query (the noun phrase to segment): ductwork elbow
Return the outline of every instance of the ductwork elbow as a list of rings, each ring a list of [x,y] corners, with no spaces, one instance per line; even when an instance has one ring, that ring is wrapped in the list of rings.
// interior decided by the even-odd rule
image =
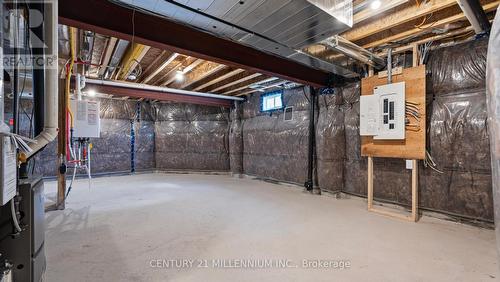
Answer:
[[[44,147],[57,138],[59,132],[58,128],[49,127],[45,127],[43,131],[35,138],[36,143],[35,143],[31,145],[30,146],[33,151],[30,152],[25,155],[28,159],[32,157],[38,152],[44,148]]]

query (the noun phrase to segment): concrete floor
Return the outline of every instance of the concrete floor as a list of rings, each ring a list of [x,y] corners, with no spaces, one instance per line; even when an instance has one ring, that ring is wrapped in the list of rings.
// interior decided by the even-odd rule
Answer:
[[[355,198],[338,200],[330,196],[314,196],[302,192],[300,188],[278,185],[247,179],[240,180],[225,176],[165,174],[146,174],[140,175],[94,179],[91,190],[85,180],[78,181],[69,197],[66,211],[47,212],[46,250],[48,262],[46,281],[324,281],[495,281],[498,276],[494,232],[487,230],[426,217],[416,224],[393,219],[367,212],[364,200]],[[45,184],[49,199],[55,194],[55,182]],[[313,264],[315,260],[329,261],[324,269]],[[192,267],[187,261],[178,269],[175,264],[184,260],[194,260]],[[244,268],[242,263],[253,263],[261,268]],[[303,267],[303,260],[310,262],[310,268]]]

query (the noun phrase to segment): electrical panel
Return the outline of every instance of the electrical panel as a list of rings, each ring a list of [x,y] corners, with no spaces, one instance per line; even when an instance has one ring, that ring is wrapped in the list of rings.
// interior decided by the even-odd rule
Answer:
[[[71,100],[70,105],[73,115],[74,122],[73,137],[80,138],[100,138],[100,118],[99,114],[100,104],[98,101],[82,100]]]
[[[1,199],[1,204],[3,205],[7,204],[10,200],[16,196],[17,180],[16,170],[17,166],[16,161],[16,151],[15,147],[12,142],[11,138],[6,136],[0,136],[0,152],[1,156],[0,171],[1,191],[0,195]]]
[[[405,140],[405,82],[401,82],[375,87],[373,95],[367,95],[361,96],[360,103],[360,134],[363,136],[372,136],[376,140]]]

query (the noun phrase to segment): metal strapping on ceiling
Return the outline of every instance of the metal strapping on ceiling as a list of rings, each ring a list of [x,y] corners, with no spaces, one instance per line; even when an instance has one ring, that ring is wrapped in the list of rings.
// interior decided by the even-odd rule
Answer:
[[[350,26],[308,1],[304,0],[275,0],[271,1],[261,0],[211,0],[207,1],[191,0],[111,0],[113,2],[139,9],[212,33],[220,37],[227,38],[245,45],[297,61],[315,68],[338,74],[347,77],[355,77],[357,74],[345,68],[301,52],[300,49],[311,44],[316,43],[347,30]],[[352,10],[352,1],[342,0],[330,0],[330,2],[337,3],[349,2]]]

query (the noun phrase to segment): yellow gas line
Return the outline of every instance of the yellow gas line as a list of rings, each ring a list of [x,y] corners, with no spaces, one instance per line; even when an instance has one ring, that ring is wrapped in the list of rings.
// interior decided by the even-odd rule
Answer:
[[[66,85],[66,90],[67,108],[70,116],[71,122],[71,128],[73,128],[74,124],[73,112],[72,111],[70,105],[70,91],[71,77],[76,57],[75,52],[76,54],[76,28],[70,27],[69,29],[70,45],[70,49],[71,57],[69,67],[67,70]]]
[[[140,44],[134,43],[129,49],[122,60],[122,67],[119,73],[118,78],[120,80],[125,80],[126,78],[133,70],[137,65],[139,61],[141,61],[150,48],[151,47]]]

